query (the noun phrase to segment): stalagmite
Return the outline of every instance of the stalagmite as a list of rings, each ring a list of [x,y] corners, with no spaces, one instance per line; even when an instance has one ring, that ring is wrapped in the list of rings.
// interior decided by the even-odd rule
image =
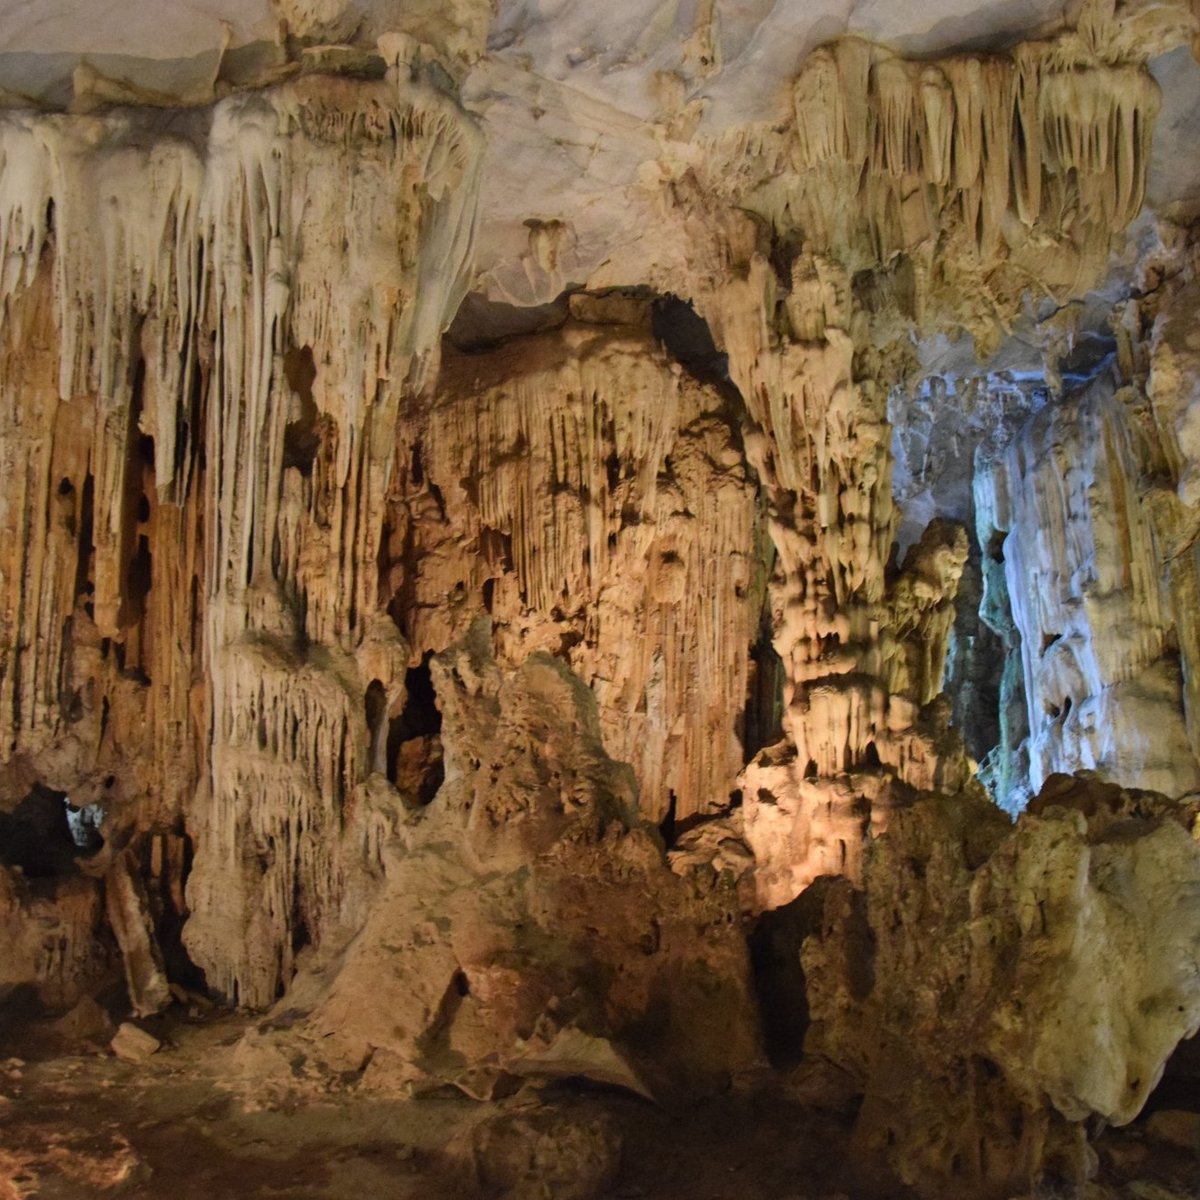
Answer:
[[[126,852],[117,856],[106,874],[104,884],[106,917],[120,947],[131,1002],[135,1016],[142,1017],[156,1014],[170,1003],[171,996],[160,949],[155,938],[148,900],[140,879],[133,871]]]

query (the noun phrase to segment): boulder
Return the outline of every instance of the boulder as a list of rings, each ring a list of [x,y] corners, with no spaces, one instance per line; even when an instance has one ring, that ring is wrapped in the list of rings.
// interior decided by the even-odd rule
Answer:
[[[495,1114],[476,1123],[459,1138],[451,1151],[465,1181],[476,1193],[504,1200],[593,1200],[614,1182],[620,1167],[621,1140],[612,1119],[598,1110],[529,1107]]]
[[[161,1049],[161,1042],[148,1032],[129,1022],[124,1022],[118,1028],[110,1044],[113,1053],[118,1057],[130,1062],[137,1063],[143,1062]]]

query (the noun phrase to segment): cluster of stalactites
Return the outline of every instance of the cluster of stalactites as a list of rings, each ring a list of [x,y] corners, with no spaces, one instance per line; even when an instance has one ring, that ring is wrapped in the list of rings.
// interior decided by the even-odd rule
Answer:
[[[28,462],[12,504],[0,504],[0,528],[32,546],[19,577],[1,581],[14,598],[0,651],[12,681],[0,701],[13,727],[36,725],[38,751],[82,717],[68,709],[102,710],[114,742],[133,757],[170,765],[143,790],[209,798],[186,813],[198,849],[188,900],[196,924],[192,939],[213,985],[252,1004],[266,1003],[287,980],[298,930],[317,941],[341,901],[339,878],[313,847],[321,831],[337,831],[348,794],[368,772],[364,706],[346,701],[376,675],[389,695],[403,683],[403,666],[373,669],[367,652],[378,593],[378,541],[401,397],[419,389],[465,286],[473,242],[481,135],[452,100],[419,82],[311,76],[169,118],[130,109],[89,117],[17,113],[0,116],[0,448],[6,461]],[[297,684],[295,669],[271,676],[247,649],[261,642],[304,648],[311,663],[348,663],[333,685],[323,664]],[[126,685],[120,705],[95,680],[110,675]],[[37,539],[27,538],[29,514],[40,514]],[[247,681],[275,689],[264,698]]]
[[[222,101],[209,111],[186,114],[147,146],[144,114],[134,109],[88,118],[14,112],[0,118],[0,308],[7,316],[13,296],[31,285],[51,234],[55,241],[56,296],[61,340],[60,396],[96,395],[114,411],[130,400],[136,362],[143,356],[165,410],[145,418],[158,426],[158,487],[168,496],[176,471],[176,405],[198,349],[199,326],[211,319],[218,335],[229,386],[261,391],[283,342],[303,345],[340,337],[342,350],[328,384],[370,404],[379,383],[427,356],[462,294],[472,229],[476,135],[455,107],[428,89],[398,83],[370,84],[325,78]],[[446,303],[397,309],[398,293],[429,248],[412,244],[418,223],[407,223],[408,243],[375,258],[388,266],[360,272],[356,288],[299,240],[304,228],[334,213],[348,218],[367,203],[353,173],[339,172],[335,188],[322,170],[365,148],[369,156],[387,158],[407,203],[445,204],[453,210],[436,234],[441,263],[459,264],[459,276],[437,288]],[[345,247],[339,242],[324,258],[360,249],[355,267],[369,266],[371,245]],[[397,361],[396,347],[408,353],[408,362]]]
[[[264,639],[234,646],[218,658],[214,688],[220,698],[211,764],[211,789],[203,822],[204,837],[187,890],[194,916],[184,931],[188,949],[214,989],[254,1008],[267,1006],[292,976],[295,948],[310,941],[318,944],[335,919],[343,885],[337,855],[342,817],[356,782],[362,777],[365,745],[356,705],[334,675],[302,664]]]
[[[518,662],[535,647],[561,652],[596,694],[607,749],[636,768],[643,811],[661,820],[673,801],[680,820],[724,803],[743,756],[735,731],[747,695],[747,647],[754,639],[763,597],[757,558],[757,498],[717,390],[684,377],[643,331],[632,326],[571,324],[558,334],[521,339],[486,356],[446,356],[435,405],[425,417],[403,416],[401,439],[418,448],[422,474],[405,499],[416,520],[399,541],[402,622],[418,652],[439,649],[460,636],[474,604],[445,604],[445,596],[480,597],[493,619],[499,659]]]
[[[858,197],[857,215],[832,215],[805,231],[821,249],[847,250],[856,233],[855,220],[866,221],[870,255],[879,262],[937,237],[949,215],[965,232],[983,262],[998,260],[1014,219],[1028,231],[1043,226],[1053,234],[1071,234],[1076,220],[1105,235],[1125,227],[1139,211],[1144,197],[1152,125],[1160,95],[1153,78],[1138,65],[1082,65],[1063,63],[1051,44],[1027,43],[1011,56],[962,55],[934,62],[907,61],[880,47],[850,38],[813,52],[794,86],[795,136],[792,161],[804,191],[830,175]],[[853,223],[838,231],[837,220]]]

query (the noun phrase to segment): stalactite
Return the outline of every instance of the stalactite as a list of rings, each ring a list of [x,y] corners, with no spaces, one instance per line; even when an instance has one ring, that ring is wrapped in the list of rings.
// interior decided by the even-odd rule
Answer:
[[[825,197],[829,182],[857,181],[862,222],[856,234],[883,262],[896,252],[916,252],[947,218],[965,228],[980,262],[996,265],[1005,254],[1006,219],[1011,213],[1027,227],[1059,219],[1051,197],[1069,183],[1078,188],[1084,236],[1105,236],[1126,226],[1142,205],[1151,127],[1159,103],[1156,85],[1141,66],[1063,63],[1055,43],[1027,43],[1012,57],[960,56],[931,65],[904,60],[883,49],[847,39],[812,54],[794,86],[796,194],[790,201],[794,214]],[[844,255],[857,247],[822,236],[823,223],[803,221],[816,250]]]
[[[189,815],[199,849],[193,883],[194,953],[219,987],[251,1004],[267,1004],[288,972],[297,924],[318,941],[324,913],[336,910],[337,873],[311,859],[316,829],[338,829],[345,799],[367,773],[362,707],[316,672],[302,685],[267,670],[276,697],[250,697],[243,684],[307,643],[334,657],[341,679],[352,679],[377,603],[378,518],[389,482],[399,398],[419,388],[463,289],[473,235],[479,136],[451,101],[395,72],[383,83],[312,77],[266,92],[240,95],[167,123],[148,141],[136,110],[85,118],[5,114],[0,132],[6,186],[0,219],[6,347],[0,390],[6,459],[25,468],[25,486],[0,500],[0,522],[29,560],[3,581],[8,602],[2,694],[8,747],[54,777],[69,775],[60,746],[74,721],[96,741],[93,762],[69,761],[122,779],[114,819],[154,827],[180,816],[198,787],[211,801]],[[303,401],[316,406],[320,428],[313,463],[284,462],[294,391],[285,364],[303,347],[315,348],[315,374]],[[265,896],[267,920],[247,916],[245,959],[227,965],[204,931],[225,907],[252,913]],[[266,882],[245,875],[243,896],[211,881],[244,854],[239,835],[271,843]],[[242,761],[255,735],[244,727],[242,704],[272,731],[252,766]]]

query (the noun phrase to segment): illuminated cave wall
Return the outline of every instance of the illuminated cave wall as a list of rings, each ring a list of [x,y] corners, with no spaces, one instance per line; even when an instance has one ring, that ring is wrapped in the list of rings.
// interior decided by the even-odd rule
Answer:
[[[1174,1044],[1200,1020],[1200,991],[1179,950],[1200,923],[1190,891],[1162,884],[1200,876],[1195,837],[1197,605],[1192,236],[1174,226],[1114,309],[1112,358],[1076,376],[1046,328],[1041,366],[998,364],[1029,304],[1063,308],[1103,281],[1122,233],[1143,206],[1160,93],[1145,62],[1196,32],[1190,9],[1087,3],[1072,26],[997,53],[909,60],[855,37],[819,47],[798,66],[784,120],[707,132],[678,110],[636,180],[637,220],[588,270],[562,219],[529,217],[508,275],[488,244],[495,128],[466,107],[455,40],[420,46],[400,35],[366,46],[280,45],[281,75],[188,109],[152,108],[88,75],[71,111],[0,113],[0,456],[8,483],[0,492],[0,811],[35,851],[3,851],[0,979],[64,1008],[120,968],[135,1013],[157,1012],[181,983],[250,1010],[291,1003],[289,1021],[248,1033],[242,1061],[266,1088],[300,1045],[315,1077],[358,1073],[383,1091],[446,1083],[485,1099],[526,1078],[584,1077],[644,1094],[675,1086],[717,1089],[761,1060],[762,1032],[744,929],[802,899],[822,914],[804,947],[812,1022],[795,1035],[846,1070],[864,1097],[860,1139],[908,1183],[968,1161],[974,1182],[1002,1188],[1062,1150],[1086,1116],[1129,1120]],[[1168,797],[1060,784],[1015,829],[985,795],[972,755],[998,798],[1015,809],[1054,772],[1087,768]],[[1070,1016],[1074,1006],[1119,1014],[1104,1061],[1085,1065]],[[936,347],[965,333],[986,368],[933,369]],[[67,813],[101,810],[103,846],[68,847]],[[902,1122],[886,1081],[925,1078]],[[1141,995],[1113,958],[1137,956],[1154,994]]]

